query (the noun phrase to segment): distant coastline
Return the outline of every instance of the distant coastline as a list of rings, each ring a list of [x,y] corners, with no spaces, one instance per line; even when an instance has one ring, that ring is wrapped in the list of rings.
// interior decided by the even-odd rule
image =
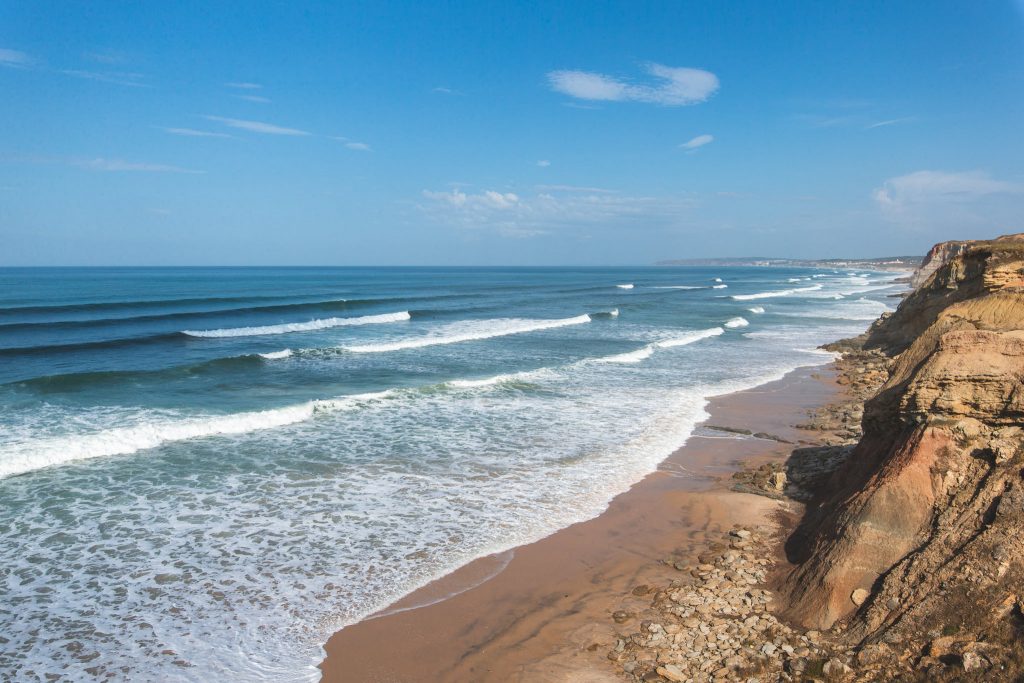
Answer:
[[[795,259],[752,256],[748,257],[673,259],[657,261],[654,266],[715,266],[778,267],[837,268],[849,268],[884,271],[915,271],[922,260],[922,256],[896,256],[856,259]]]

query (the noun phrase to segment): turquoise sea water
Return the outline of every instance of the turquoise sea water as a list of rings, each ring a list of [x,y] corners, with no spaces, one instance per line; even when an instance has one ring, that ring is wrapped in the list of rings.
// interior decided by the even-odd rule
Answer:
[[[162,269],[0,269],[0,678],[30,681],[61,673],[66,680],[197,681],[222,680],[315,681],[325,637],[429,581],[481,555],[519,545],[596,514],[686,440],[710,396],[755,386],[797,367],[830,360],[816,345],[862,331],[891,302],[892,274],[776,268],[433,269],[429,268],[170,268]]]

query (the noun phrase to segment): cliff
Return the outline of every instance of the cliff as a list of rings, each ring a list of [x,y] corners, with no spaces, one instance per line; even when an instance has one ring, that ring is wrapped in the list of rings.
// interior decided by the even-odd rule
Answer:
[[[935,244],[925,256],[920,265],[911,278],[911,286],[915,288],[920,287],[937,269],[962,252],[968,243],[964,241],[947,241]]]
[[[787,546],[797,565],[784,582],[789,599],[788,618],[808,628],[829,628],[841,621],[848,639],[862,648],[896,648],[915,641],[933,641],[928,652],[914,651],[924,666],[952,656],[969,671],[968,660],[984,671],[1015,647],[1024,597],[1024,237],[1024,233],[989,241],[945,243],[933,247],[916,278],[919,287],[894,312],[875,323],[863,341],[866,349],[879,349],[890,359],[888,380],[865,405],[862,421],[863,435],[822,496],[812,506]]]

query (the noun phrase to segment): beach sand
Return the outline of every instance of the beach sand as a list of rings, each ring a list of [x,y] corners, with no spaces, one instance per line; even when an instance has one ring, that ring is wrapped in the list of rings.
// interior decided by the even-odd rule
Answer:
[[[769,439],[737,437],[703,428],[649,476],[613,500],[604,514],[503,554],[479,559],[397,602],[383,612],[337,632],[325,646],[327,657],[321,666],[324,682],[397,682],[463,681],[598,682],[620,680],[605,657],[616,635],[612,612],[650,603],[650,597],[631,598],[630,591],[639,585],[665,583],[679,573],[663,560],[693,563],[707,534],[718,534],[737,525],[770,525],[795,514],[794,504],[729,490],[729,477],[740,464],[784,459],[794,446]],[[820,434],[803,432],[792,426],[803,421],[808,410],[828,403],[840,393],[831,368],[800,368],[777,382],[711,400],[707,424],[767,433],[794,442],[816,442]]]

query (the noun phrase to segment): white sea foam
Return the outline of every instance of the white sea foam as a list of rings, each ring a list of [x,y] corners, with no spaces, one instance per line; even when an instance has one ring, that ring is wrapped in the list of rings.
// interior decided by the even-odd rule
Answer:
[[[317,413],[351,410],[370,403],[393,397],[399,394],[398,389],[328,398],[319,399],[278,408],[221,415],[174,416],[163,413],[140,417],[137,424],[104,430],[23,441],[0,446],[0,478],[61,464],[100,457],[129,454],[173,442],[224,435],[237,435],[277,428],[311,419]]]
[[[272,360],[281,359],[289,357],[294,354],[291,349],[286,348],[280,351],[270,352],[257,354],[261,357],[265,359]]]
[[[882,302],[866,298],[854,299],[840,298],[837,303],[828,305],[819,305],[805,310],[788,312],[780,312],[779,315],[784,317],[833,319],[859,321],[874,321],[881,313],[892,309]]]
[[[688,321],[688,311],[630,309],[622,321],[551,339],[543,357],[585,356],[596,338],[628,349],[653,341],[656,350],[650,361],[628,364],[578,362],[543,371],[541,391],[487,391],[523,379],[514,370],[542,356],[515,344],[447,348],[457,367],[495,367],[506,376],[309,402],[314,416],[279,428],[182,443],[117,463],[102,463],[5,479],[0,517],[0,563],[20,580],[0,585],[0,627],[6,637],[3,656],[24,671],[81,670],[73,648],[96,654],[89,666],[107,677],[136,680],[200,681],[211,680],[280,681],[318,680],[323,641],[334,631],[379,611],[419,587],[480,556],[502,552],[603,512],[610,500],[652,471],[692,433],[709,395],[744,389],[777,378],[795,366],[826,362],[824,354],[794,351],[862,330],[864,325],[811,320],[780,324],[774,305],[769,327],[786,333],[755,344],[705,343],[677,352],[664,349],[725,333],[722,327],[684,333],[664,328],[665,321]],[[37,427],[52,423],[47,436],[90,425],[97,429],[125,425],[124,410],[112,407],[80,419],[59,419],[69,408],[59,405],[24,434],[38,439]],[[308,359],[336,372],[341,363],[368,365],[396,359],[376,381],[387,382],[398,371],[427,369],[416,354],[397,358],[325,355]],[[402,334],[469,332],[478,327],[423,325],[424,330],[377,330],[367,341],[394,341]],[[716,320],[745,309],[724,298],[715,300]],[[11,434],[0,434],[0,456],[9,451]],[[152,626],[140,637],[140,619]],[[805,307],[834,305],[819,299]],[[152,415],[162,425],[170,415]]]
[[[0,450],[0,478],[68,462],[105,456],[129,454],[144,449],[153,448],[168,442],[218,435],[237,434],[278,427],[308,419],[313,415],[313,402],[286,407],[218,416],[209,416],[157,421],[85,434],[32,440],[9,446]]]
[[[718,284],[712,286],[712,289],[721,289],[726,288],[729,286],[726,284]]]
[[[730,297],[734,300],[752,300],[777,297],[788,296],[805,292],[821,290],[823,286],[819,284],[806,287],[749,294],[733,295]]]
[[[724,334],[724,330],[721,326],[689,333],[685,335],[671,338],[655,342],[655,346],[662,348],[669,348],[691,344],[700,340]]]
[[[655,349],[653,345],[648,345],[634,351],[594,359],[594,362],[603,363],[637,363],[650,357],[653,353]]]
[[[720,277],[717,277],[713,279],[714,282],[718,282],[719,283],[723,281]]]
[[[752,313],[757,314],[762,314],[766,311],[765,310],[763,306],[756,306],[752,307],[747,309],[747,310]]]
[[[704,289],[707,287],[701,286],[692,286],[676,285],[671,286],[655,286],[651,288],[658,289],[668,289],[687,290]]]
[[[619,310],[620,309],[617,308],[610,310],[609,315],[612,317],[618,317],[619,315]]]
[[[626,284],[620,284],[616,285],[617,288],[624,289],[633,289],[635,284],[629,283]]]
[[[475,321],[453,324],[443,329],[423,336],[391,342],[348,346],[342,347],[350,352],[361,353],[387,352],[486,339],[587,323],[591,321],[590,316],[586,314],[570,318],[548,320],[528,319],[502,319]]]
[[[486,378],[462,380],[451,380],[445,383],[448,387],[459,389],[473,389],[533,381],[552,378],[556,376],[556,371],[548,367],[535,370],[501,374]]]
[[[353,410],[363,406],[393,398],[402,394],[401,390],[389,389],[383,391],[349,395],[328,399],[317,399],[312,402],[313,414]]]
[[[583,362],[606,363],[619,363],[628,364],[640,362],[650,357],[658,348],[670,348],[687,345],[708,338],[724,334],[723,328],[717,327],[708,329],[691,332],[681,336],[657,341],[629,352],[591,359]]]
[[[727,328],[736,328],[748,326],[749,322],[745,319],[741,317],[734,317],[723,324]]]
[[[346,318],[335,317],[324,319],[317,319],[300,323],[290,323],[275,325],[207,330],[184,330],[183,334],[194,337],[215,338],[235,337],[280,334],[318,330],[344,326],[354,326],[389,323],[409,320],[411,316],[408,311],[401,312]]]
[[[841,353],[818,348],[796,348],[795,350],[800,352],[809,354],[829,357],[829,358],[834,360],[842,357]]]

